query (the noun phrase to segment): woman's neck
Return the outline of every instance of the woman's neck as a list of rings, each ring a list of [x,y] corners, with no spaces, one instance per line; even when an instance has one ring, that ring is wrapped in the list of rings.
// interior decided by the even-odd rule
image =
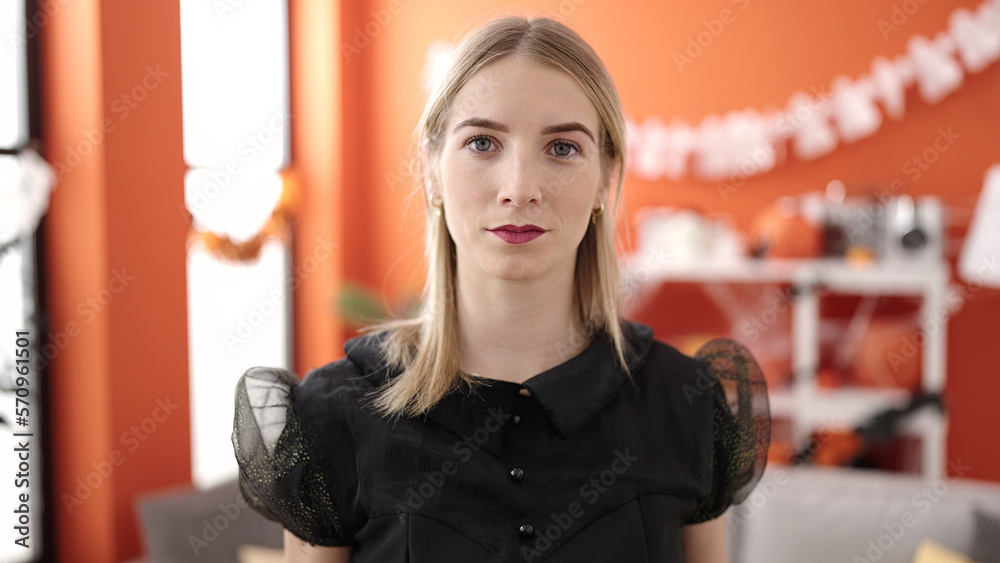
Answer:
[[[463,270],[460,264],[456,287],[459,322],[459,342],[461,370],[481,377],[520,383],[533,376],[563,363],[582,352],[591,341],[591,335],[585,334],[573,306],[575,263],[574,259],[542,277],[527,281],[508,281],[496,278],[475,267]]]

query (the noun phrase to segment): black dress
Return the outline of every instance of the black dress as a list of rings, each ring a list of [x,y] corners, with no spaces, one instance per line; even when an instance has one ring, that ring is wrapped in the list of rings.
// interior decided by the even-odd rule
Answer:
[[[712,341],[691,358],[654,339],[651,327],[626,320],[623,327],[636,352],[635,386],[615,362],[610,339],[602,333],[579,355],[520,384],[496,380],[472,393],[462,387],[445,396],[425,417],[399,419],[394,426],[366,407],[365,394],[395,375],[380,359],[379,336],[357,336],[344,344],[347,357],[309,372],[303,381],[284,369],[259,367],[248,369],[237,386],[233,441],[240,468],[240,487],[249,505],[307,542],[324,546],[353,546],[352,563],[682,562],[681,525],[713,519],[750,492],[764,469],[770,430],[766,386],[757,365],[745,349],[729,340]]]

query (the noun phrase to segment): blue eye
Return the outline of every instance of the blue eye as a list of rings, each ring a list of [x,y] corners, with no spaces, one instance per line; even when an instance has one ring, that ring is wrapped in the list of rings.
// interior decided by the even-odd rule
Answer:
[[[571,151],[579,152],[579,148],[573,143],[565,141],[557,141],[553,146],[553,153],[558,157],[567,157],[573,154]]]
[[[493,144],[492,140],[488,137],[480,135],[471,138],[466,142],[466,146],[470,146],[477,152],[487,152],[491,150]]]

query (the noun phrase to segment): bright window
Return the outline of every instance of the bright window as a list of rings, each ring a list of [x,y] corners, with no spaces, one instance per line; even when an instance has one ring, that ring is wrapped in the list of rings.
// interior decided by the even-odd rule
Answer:
[[[189,168],[185,178],[185,203],[197,229],[223,235],[236,242],[247,241],[265,225],[280,196],[282,184],[279,174],[288,163],[290,138],[287,1],[265,0],[235,4],[198,0],[180,0],[184,157]],[[205,488],[235,476],[237,467],[231,442],[235,383],[249,366],[290,367],[291,307],[289,250],[278,240],[266,241],[256,262],[244,263],[216,259],[199,243],[189,248],[187,266],[193,481]]]
[[[32,188],[22,183],[23,160],[20,154],[29,141],[28,70],[27,56],[29,37],[23,0],[0,1],[0,172],[0,467],[7,468],[11,477],[0,480],[0,497],[9,499],[7,509],[0,513],[0,561],[19,563],[33,561],[41,555],[43,529],[41,468],[45,465],[42,456],[41,416],[39,356],[43,342],[36,321],[35,243],[33,233],[28,231],[35,221],[24,210]],[[19,462],[18,442],[27,444],[27,480],[16,480]],[[22,536],[15,526],[27,523],[28,540],[20,539],[28,548],[14,543]],[[27,503],[19,502],[20,495],[26,495]]]
[[[27,36],[25,23],[24,2],[15,0],[0,1],[0,36],[3,40],[0,49],[0,149],[15,149],[26,144],[28,137],[28,104],[26,48]]]

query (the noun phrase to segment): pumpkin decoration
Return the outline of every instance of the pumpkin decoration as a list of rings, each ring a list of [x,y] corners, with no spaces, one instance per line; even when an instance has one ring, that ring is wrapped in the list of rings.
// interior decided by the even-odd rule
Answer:
[[[821,255],[823,246],[822,227],[801,214],[801,205],[795,199],[786,197],[778,200],[772,205],[762,210],[753,221],[751,228],[752,253],[758,257],[780,258],[813,258]]]
[[[919,390],[921,385],[921,345],[924,336],[916,320],[911,317],[874,317],[870,322],[856,348],[852,368],[854,382],[862,386],[898,388],[914,391]]]

